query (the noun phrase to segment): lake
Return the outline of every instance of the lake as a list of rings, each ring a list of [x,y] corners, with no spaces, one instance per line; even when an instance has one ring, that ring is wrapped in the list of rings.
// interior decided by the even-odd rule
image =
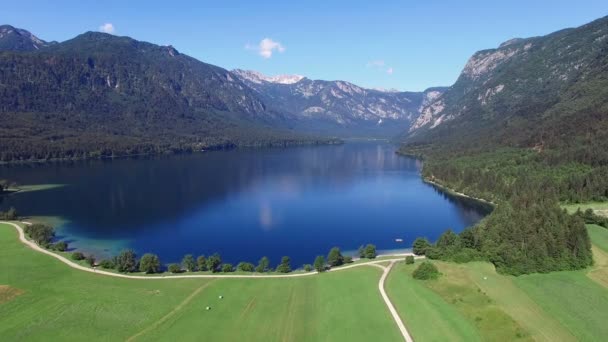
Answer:
[[[394,146],[380,142],[350,142],[343,145],[273,149],[218,151],[197,154],[122,159],[0,166],[0,179],[10,179],[22,184],[66,184],[45,190],[18,193],[1,197],[0,208],[15,206],[21,215],[42,217],[55,225],[60,238],[69,241],[70,247],[95,254],[98,259],[117,253],[124,248],[132,248],[140,255],[146,252],[158,254],[163,262],[179,262],[184,254],[207,255],[218,252],[226,262],[250,261],[256,264],[261,256],[269,256],[275,266],[283,255],[291,256],[293,268],[312,262],[317,254],[326,255],[331,247],[338,246],[344,251],[354,252],[361,244],[374,243],[380,251],[406,250],[417,236],[425,236],[434,241],[447,227],[458,231],[479,221],[488,211],[473,203],[449,196],[422,181],[420,174],[422,164],[419,160],[396,155]]]

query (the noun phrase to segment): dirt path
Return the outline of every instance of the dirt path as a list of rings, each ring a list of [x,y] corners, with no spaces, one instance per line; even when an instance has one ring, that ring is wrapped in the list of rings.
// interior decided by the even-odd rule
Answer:
[[[237,275],[215,274],[176,275],[164,276],[156,276],[134,275],[116,273],[83,266],[72,261],[59,254],[54,253],[39,246],[34,242],[26,239],[23,229],[17,224],[13,222],[0,221],[0,223],[13,226],[18,232],[20,241],[34,250],[48,255],[58,260],[75,269],[100,275],[132,279],[159,280],[197,278],[258,278],[262,279],[267,278],[288,278],[312,276],[318,273],[316,271],[304,273],[270,275],[266,274]],[[331,269],[327,272],[334,272],[362,266],[390,261],[396,261],[401,260],[410,253],[399,254],[383,255],[389,257],[396,257],[393,259],[387,259],[377,260],[349,265]],[[22,223],[29,224],[27,221]]]
[[[401,333],[403,337],[406,342],[413,342],[413,340],[402,321],[398,313],[385,291],[384,285],[387,277],[394,264],[397,261],[393,261],[386,267],[384,267],[384,271],[380,279],[378,286],[380,292],[383,299],[391,314]]]

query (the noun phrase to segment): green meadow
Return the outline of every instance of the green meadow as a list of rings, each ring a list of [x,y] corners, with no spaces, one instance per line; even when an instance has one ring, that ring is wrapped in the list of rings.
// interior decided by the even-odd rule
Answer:
[[[300,278],[266,279],[189,279],[142,280],[114,278],[75,270],[52,258],[29,249],[19,242],[14,227],[0,224],[0,336],[9,341],[84,340],[170,340],[191,341],[202,340],[227,341],[241,340],[254,341],[398,341],[402,339],[377,289],[382,269],[366,266]],[[442,274],[437,280],[419,281],[410,276],[417,264],[396,263],[387,280],[386,290],[413,338],[418,341],[596,341],[608,336],[608,250],[608,230],[597,226],[588,226],[594,247],[595,266],[587,270],[527,275],[518,277],[499,275],[491,264],[482,262],[463,264],[434,262]]]

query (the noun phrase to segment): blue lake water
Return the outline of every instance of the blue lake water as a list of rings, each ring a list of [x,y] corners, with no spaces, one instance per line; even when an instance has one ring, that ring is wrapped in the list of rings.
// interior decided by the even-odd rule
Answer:
[[[338,246],[344,251],[354,251],[362,244],[373,243],[381,250],[407,249],[418,235],[434,240],[448,227],[458,231],[478,221],[488,212],[475,204],[448,196],[422,181],[420,175],[421,161],[396,155],[394,146],[377,142],[351,142],[343,145],[281,149],[220,151],[188,155],[64,163],[15,165],[0,167],[0,179],[14,180],[21,184],[67,184],[63,187],[40,191],[18,193],[1,198],[0,208],[15,206],[22,215],[51,217],[48,222],[54,222],[61,238],[69,241],[71,247],[96,254],[98,258],[106,257],[125,248],[133,248],[139,255],[149,251],[158,254],[164,263],[179,261],[185,253],[208,255],[218,251],[226,262],[250,261],[256,263],[261,256],[268,256],[275,266],[283,255],[290,256],[294,267],[313,262],[315,255],[326,254],[331,247]]]

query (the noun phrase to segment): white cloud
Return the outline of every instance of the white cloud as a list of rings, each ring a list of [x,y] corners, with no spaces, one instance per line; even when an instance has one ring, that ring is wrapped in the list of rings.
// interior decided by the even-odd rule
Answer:
[[[265,59],[271,58],[274,52],[282,53],[286,50],[284,46],[279,42],[277,42],[269,38],[263,38],[257,46],[249,44],[245,44],[245,48],[249,50],[255,50],[261,56]]]
[[[385,64],[386,63],[382,60],[374,60],[367,63],[367,67],[377,67],[379,68],[384,66]]]
[[[380,71],[385,72],[389,75],[393,75],[394,69],[386,64],[384,60],[372,60],[365,65],[369,68],[371,68]]]
[[[98,30],[105,33],[114,34],[115,30],[115,28],[113,24],[111,23],[104,23],[103,25],[99,26]]]

